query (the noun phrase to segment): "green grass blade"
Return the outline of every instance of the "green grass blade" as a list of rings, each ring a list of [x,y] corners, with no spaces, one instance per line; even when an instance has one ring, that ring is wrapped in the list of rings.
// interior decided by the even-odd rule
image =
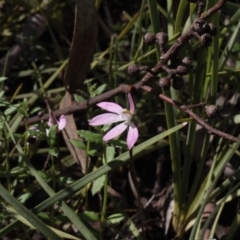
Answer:
[[[181,175],[179,170],[180,168],[181,156],[180,151],[181,153],[179,142],[179,137],[177,132],[176,132],[169,137],[169,142],[172,164],[172,168],[174,183],[174,215],[178,216],[180,207],[182,206],[181,193]],[[150,15],[153,31],[155,33],[160,32],[161,30],[158,16],[156,0],[148,0]],[[164,102],[164,104],[168,129],[169,129],[175,126],[176,122],[175,109],[170,105]],[[158,60],[160,57],[160,52],[158,46],[156,46],[156,50],[157,58]],[[163,92],[165,95],[171,98],[171,93],[169,90]],[[177,217],[173,219],[178,219],[178,217]],[[176,226],[175,222],[173,226]]]
[[[60,206],[62,210],[71,221],[74,225],[81,233],[86,239],[96,240],[96,238],[93,234],[91,230],[87,228],[79,218],[73,211],[65,202],[61,202]],[[55,195],[56,194],[38,173],[27,158],[25,158],[25,161],[28,167],[35,178],[42,188],[47,192],[50,197]]]
[[[55,202],[60,201],[65,198],[72,195],[73,194],[81,189],[87,184],[91,182],[101,176],[116,168],[125,164],[129,161],[129,152],[127,151],[116,158],[107,164],[102,166],[98,169],[95,171],[90,173],[74,183],[62,190],[55,194],[54,196],[47,199],[36,207],[35,210],[40,211],[41,211],[55,203]],[[140,153],[145,149],[149,147],[164,138],[177,131],[186,125],[188,123],[182,123],[160,134],[159,134],[152,138],[144,142],[133,148],[133,157]]]
[[[219,64],[218,69],[221,70],[223,69],[226,62],[232,49],[234,44],[235,44],[236,41],[239,36],[240,26],[240,20],[237,25],[228,42],[219,60]]]
[[[196,234],[202,215],[204,208],[209,200],[209,198],[213,189],[220,177],[225,165],[231,158],[240,145],[240,139],[238,142],[233,144],[228,150],[215,169],[213,169],[213,174],[212,176],[208,175],[208,179],[212,178],[215,179],[211,182],[212,181],[205,181],[202,188],[201,189],[198,193],[193,202],[192,201],[191,209],[188,213],[188,216],[192,216],[195,210],[199,208],[199,206],[201,206],[199,210],[197,215],[196,220],[192,229],[191,234],[189,239],[191,240],[195,239]],[[203,198],[198,195],[203,194],[205,194]],[[207,184],[209,185],[207,187],[206,183]]]
[[[5,207],[7,212],[14,216],[14,217],[27,226],[31,227],[29,228],[33,228],[35,227],[31,224],[32,223],[28,221],[14,210],[12,207],[6,205]],[[49,227],[49,228],[59,236],[63,238],[65,238],[75,240],[80,240],[80,239],[69,234],[52,227],[47,226]]]
[[[0,184],[0,194],[3,199],[11,206],[15,209],[16,213],[17,212],[29,222],[37,229],[47,237],[50,239],[62,240],[62,238],[60,237],[52,230],[32,213],[32,212],[27,209],[16,199]]]

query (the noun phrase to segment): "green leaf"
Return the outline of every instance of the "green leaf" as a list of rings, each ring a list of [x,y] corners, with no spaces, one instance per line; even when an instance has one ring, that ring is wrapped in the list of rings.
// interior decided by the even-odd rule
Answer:
[[[87,154],[90,156],[98,156],[99,152],[96,150],[90,150],[86,152],[88,153]]]
[[[83,97],[77,94],[72,95],[74,96],[74,99],[77,100],[75,101],[79,103],[85,100]]]
[[[111,146],[108,146],[106,149],[106,160],[104,155],[104,159],[105,161],[103,162],[109,162],[113,160],[115,155],[115,148]]]
[[[100,220],[98,214],[96,212],[88,211],[84,211],[84,212],[80,214],[80,218],[85,220],[88,221],[98,221]]]
[[[1,91],[0,94],[0,99],[4,96],[5,92],[6,91]]]
[[[86,148],[85,142],[84,144],[82,141],[81,141],[77,139],[70,139],[70,141],[73,145],[74,146],[80,149],[85,150]]]
[[[102,135],[97,133],[94,133],[90,131],[84,130],[81,130],[77,131],[78,134],[87,141],[95,142],[97,143],[102,142]]]
[[[22,194],[18,199],[20,203],[24,203],[31,197],[31,193],[29,192]]]
[[[63,177],[65,176],[59,178],[59,182],[63,184],[67,184],[68,185],[73,183],[74,182],[72,178],[68,177]]]
[[[12,105],[12,106],[5,110],[4,113],[6,115],[10,115],[15,112],[16,112],[17,108],[18,110],[19,105]]]
[[[56,148],[52,148],[49,150],[49,154],[50,154],[55,157],[59,156],[57,155],[59,154],[57,149]]]
[[[43,109],[39,107],[36,107],[32,109],[29,113],[30,115],[40,111]]]
[[[24,117],[26,114],[26,112],[24,108],[20,107],[17,109],[18,113],[22,114]]]
[[[93,94],[93,96],[99,95],[100,94],[104,92],[107,87],[107,84],[104,84],[102,85],[95,90]]]
[[[52,125],[54,126],[51,126],[49,130],[48,137],[49,146],[52,147],[56,146],[56,141],[57,137],[56,139],[57,129],[57,125]]]
[[[123,214],[119,213],[115,214],[113,214],[108,217],[107,220],[109,222],[113,224],[115,224],[120,222],[124,220],[125,218],[125,216]]]
[[[93,196],[101,190],[104,185],[106,177],[105,173],[104,175],[103,175],[94,181],[91,191]]]

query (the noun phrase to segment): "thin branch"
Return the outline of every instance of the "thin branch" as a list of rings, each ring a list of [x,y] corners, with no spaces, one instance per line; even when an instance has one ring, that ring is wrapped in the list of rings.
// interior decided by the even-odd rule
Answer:
[[[54,111],[53,113],[55,117],[58,117],[62,115],[68,115],[73,113],[76,112],[85,110],[94,105],[100,102],[104,101],[121,93],[125,93],[126,94],[130,92],[132,87],[131,85],[130,85],[125,84],[121,85],[116,88],[90,99],[79,103],[75,102],[71,106],[58,110]],[[29,125],[34,124],[41,121],[47,121],[49,118],[49,113],[47,113],[41,116],[37,116],[30,118],[26,119],[20,123],[20,126],[25,126],[26,122]]]
[[[163,94],[159,94],[158,97],[164,101],[172,105],[180,110],[184,112],[197,122],[200,125],[207,130],[210,134],[214,134],[224,138],[231,141],[236,142],[239,140],[239,139],[231,135],[221,131],[211,126],[205,121],[193,112],[187,105],[183,105],[175,101],[168,97]],[[143,86],[142,89],[148,92],[153,93],[155,93],[154,92],[152,88],[148,86]]]

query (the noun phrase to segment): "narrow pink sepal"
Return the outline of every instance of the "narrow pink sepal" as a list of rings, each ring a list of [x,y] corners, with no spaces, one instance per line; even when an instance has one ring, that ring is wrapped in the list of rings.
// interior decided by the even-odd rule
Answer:
[[[131,122],[129,124],[129,128],[127,136],[127,145],[129,150],[132,149],[137,140],[139,135],[137,127]]]
[[[65,115],[61,115],[59,119],[58,126],[58,130],[60,131],[65,128],[67,121]]]
[[[123,111],[123,108],[119,105],[115,103],[109,102],[101,102],[97,104],[97,106],[107,111],[119,114]]]
[[[97,126],[102,125],[114,123],[118,122],[123,121],[118,114],[110,113],[104,113],[106,114],[102,114],[98,115],[92,119],[90,120],[89,121],[89,125],[93,126]]]
[[[104,134],[103,141],[107,141],[112,139],[118,136],[123,132],[125,131],[128,126],[129,125],[125,122],[124,122],[120,124],[111,129],[105,136]]]
[[[135,108],[134,103],[132,98],[131,93],[128,93],[129,106],[131,114],[134,114]]]

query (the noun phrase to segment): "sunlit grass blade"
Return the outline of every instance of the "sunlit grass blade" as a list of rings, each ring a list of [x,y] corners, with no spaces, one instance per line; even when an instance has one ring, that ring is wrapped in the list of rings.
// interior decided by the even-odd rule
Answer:
[[[11,207],[6,205],[5,208],[8,213],[9,213],[21,222],[27,226],[31,228],[35,228],[30,221],[27,220],[19,214]],[[47,226],[52,230],[52,231],[62,238],[65,238],[75,240],[80,240],[80,239],[64,232],[52,227]]]

